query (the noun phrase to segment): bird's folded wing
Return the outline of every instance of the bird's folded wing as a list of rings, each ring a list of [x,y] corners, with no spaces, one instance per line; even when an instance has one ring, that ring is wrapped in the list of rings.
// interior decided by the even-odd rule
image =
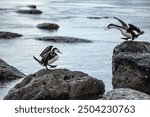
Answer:
[[[41,52],[40,56],[43,57],[44,57],[44,56],[47,52],[51,51],[51,50],[53,46],[51,45],[47,47]]]
[[[48,53],[44,54],[43,58],[41,58],[45,61],[48,61],[55,57],[55,55],[50,52],[46,52]]]

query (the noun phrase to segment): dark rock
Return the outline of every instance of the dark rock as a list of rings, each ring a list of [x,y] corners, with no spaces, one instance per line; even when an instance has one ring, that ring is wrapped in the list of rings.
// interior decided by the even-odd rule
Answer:
[[[0,82],[10,81],[16,79],[20,78],[25,77],[25,75],[15,68],[7,64],[7,63],[0,59]]]
[[[22,9],[15,12],[18,12],[16,13],[27,14],[41,14],[43,12],[37,9],[23,9],[25,10]]]
[[[55,30],[59,28],[59,25],[58,25],[54,23],[40,23],[42,24],[38,24],[37,27],[41,29],[44,29]]]
[[[126,41],[116,47],[115,48],[113,54],[113,60],[112,64],[113,74],[113,81],[112,79],[113,88],[129,88],[137,90],[145,93],[150,94],[150,43],[146,42],[138,42],[132,41],[134,42]]]
[[[117,88],[119,89],[115,89],[106,93],[103,97],[104,98],[99,99],[102,100],[150,100],[150,95],[131,89],[125,88]]]
[[[4,31],[0,31],[0,39],[8,39],[20,37],[23,36],[21,34],[9,32]]]
[[[36,5],[27,5],[27,7],[34,9],[38,8],[37,7]]]
[[[102,19],[102,17],[86,17],[89,19]]]
[[[95,79],[96,78],[91,77],[86,74],[82,72],[76,71],[70,71],[66,69],[59,69],[49,70],[43,69],[34,74],[32,74],[24,78],[24,80],[18,84],[12,89],[9,92],[4,98],[4,99],[11,100],[27,100],[50,99],[48,100],[55,99],[77,99],[80,97],[84,96],[88,97],[88,95],[96,95],[96,96],[104,94],[105,90],[105,87],[103,81]]]
[[[84,39],[77,38],[73,37],[59,36],[50,36],[46,37],[36,38],[37,40],[48,41],[58,43],[91,43],[92,41]]]
[[[86,17],[89,19],[104,19],[105,18],[106,19],[111,17],[106,17],[108,16],[104,17]]]

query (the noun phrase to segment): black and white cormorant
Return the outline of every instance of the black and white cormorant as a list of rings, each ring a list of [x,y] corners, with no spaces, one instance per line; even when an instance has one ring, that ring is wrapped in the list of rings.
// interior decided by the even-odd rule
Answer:
[[[136,26],[132,24],[127,24],[123,21],[120,19],[116,17],[113,18],[116,19],[123,25],[121,26],[114,24],[109,24],[107,27],[107,29],[112,29],[113,28],[117,29],[121,31],[122,35],[123,35],[127,38],[122,38],[120,39],[125,39],[126,40],[131,39],[131,41],[135,39],[139,36],[145,33],[143,32],[145,31],[142,31]]]
[[[40,64],[46,67],[47,70],[49,68],[46,66],[50,66],[50,68],[54,68],[58,65],[50,65],[53,63],[57,60],[58,60],[59,56],[58,53],[60,53],[61,55],[61,53],[58,48],[53,47],[55,48],[52,47],[54,46],[49,46],[47,47],[42,51],[40,55],[42,59],[40,60],[39,61],[34,55],[33,58],[37,61],[39,62],[37,63],[41,63]]]

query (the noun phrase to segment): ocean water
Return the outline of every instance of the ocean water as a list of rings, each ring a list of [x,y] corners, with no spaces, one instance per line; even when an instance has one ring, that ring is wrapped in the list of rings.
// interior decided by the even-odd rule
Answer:
[[[111,17],[116,16],[117,17],[122,19],[127,22],[132,23],[136,25],[146,32],[145,34],[139,37],[136,41],[146,41],[150,42],[149,38],[150,32],[150,0],[123,0],[125,1],[117,0],[53,0],[26,0],[22,1],[18,0],[0,0],[0,31],[7,31],[19,33],[24,35],[23,37],[15,39],[9,40],[0,39],[0,58],[18,69],[22,72],[27,75],[35,72],[43,68],[32,57],[33,55],[38,57],[40,53],[43,49],[49,45],[53,45],[61,50],[62,54],[57,62],[58,68],[67,68],[71,70],[83,71],[96,78],[103,80],[105,84],[106,92],[112,89],[112,58],[113,48],[117,45],[124,41],[120,39],[122,36],[119,31],[115,30],[116,29],[107,31],[104,30],[109,23],[119,23]],[[46,42],[35,40],[35,38],[45,36],[68,36],[81,38],[88,39],[93,41],[93,43],[67,44]],[[38,9],[42,10],[44,14],[38,15],[34,15],[18,14],[14,11],[16,10],[32,4],[37,5]],[[56,23],[60,25],[60,29],[56,31],[48,31],[37,29],[35,25],[45,22]],[[2,99],[14,85],[23,79],[21,79],[3,84],[0,84],[0,99]],[[89,19],[86,17],[103,17],[100,19]],[[109,17],[111,18],[102,18],[104,17]]]

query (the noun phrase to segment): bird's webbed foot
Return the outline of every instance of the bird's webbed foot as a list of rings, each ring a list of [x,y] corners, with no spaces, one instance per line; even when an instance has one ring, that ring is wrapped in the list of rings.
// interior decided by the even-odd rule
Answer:
[[[135,39],[131,39],[130,42],[131,42]]]
[[[49,68],[54,68],[58,66],[56,65],[47,65],[51,67]]]

